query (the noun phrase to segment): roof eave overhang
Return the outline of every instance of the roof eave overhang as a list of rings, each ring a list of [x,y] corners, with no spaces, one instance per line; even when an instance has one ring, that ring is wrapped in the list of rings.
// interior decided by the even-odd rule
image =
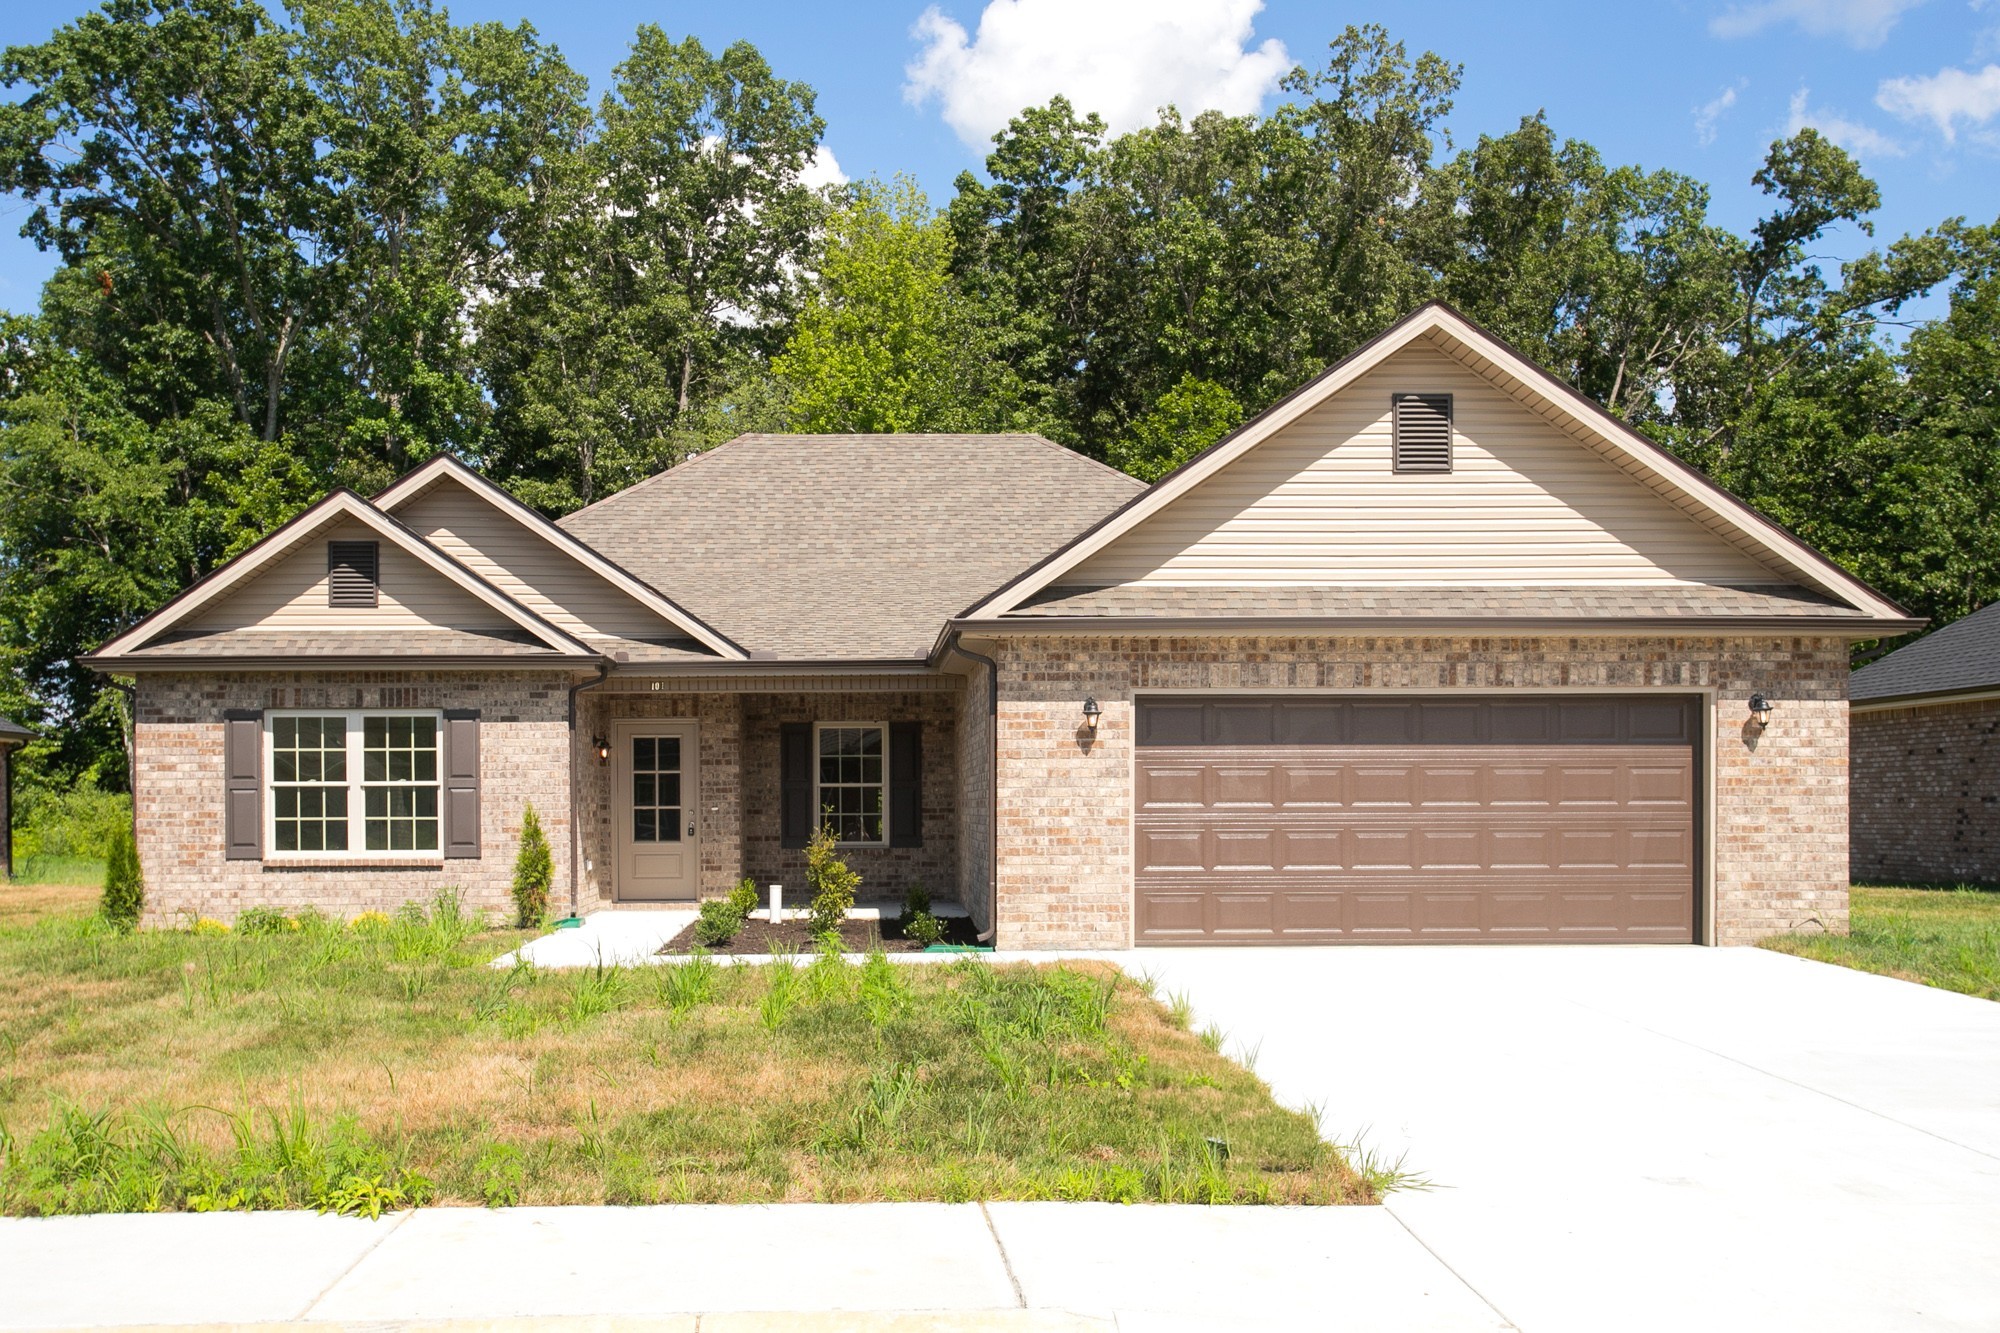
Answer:
[[[652,662],[610,662],[611,674],[615,676],[705,676],[724,675],[754,677],[803,675],[931,675],[937,672],[926,659],[895,658],[891,659],[791,659]]]
[[[1945,690],[1912,693],[1850,700],[1850,712],[1866,712],[1902,708],[1917,708],[2000,700],[2000,682],[1992,685],[1976,687],[1957,687]]]
[[[1922,620],[1818,616],[1600,617],[1427,617],[1396,616],[1340,617],[1035,617],[1015,615],[990,619],[960,618],[949,622],[939,641],[939,652],[953,634],[1118,635],[1159,634],[1284,634],[1326,636],[1391,633],[1414,636],[1459,635],[1544,636],[1662,634],[1697,637],[1749,634],[1802,634],[1863,640],[1910,632],[1926,623]]]
[[[206,656],[169,659],[92,654],[76,659],[79,665],[101,673],[123,675],[247,670],[313,673],[359,670],[540,670],[556,667],[586,671],[597,669],[604,659],[563,654],[492,656],[464,655],[378,656],[283,655]]]

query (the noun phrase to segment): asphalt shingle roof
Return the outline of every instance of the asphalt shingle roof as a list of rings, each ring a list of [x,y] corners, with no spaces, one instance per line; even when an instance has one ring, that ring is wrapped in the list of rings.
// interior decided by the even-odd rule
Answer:
[[[232,629],[213,631],[172,631],[123,656],[127,661],[297,657],[307,659],[360,659],[442,657],[520,657],[553,659],[561,656],[524,631],[494,629],[490,631],[429,627],[370,630],[279,631],[255,629]]]
[[[1494,618],[1717,618],[1781,616],[1865,618],[1865,613],[1797,587],[1738,588],[1721,586],[1647,587],[1452,588],[1320,587],[1218,588],[1127,585],[1110,587],[1052,587],[1012,613],[1021,616],[1329,617]]]
[[[1855,701],[1962,692],[2000,687],[2000,603],[1995,603],[1933,632],[1851,674],[1849,696]]]
[[[560,520],[560,525],[756,655],[793,660],[905,660],[925,658],[944,623],[1144,489],[1143,483],[1033,435],[744,435]]]

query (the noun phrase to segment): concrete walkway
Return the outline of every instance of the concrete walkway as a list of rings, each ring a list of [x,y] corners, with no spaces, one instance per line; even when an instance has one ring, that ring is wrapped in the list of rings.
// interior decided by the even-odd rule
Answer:
[[[1226,1031],[1228,1052],[1256,1051],[1256,1068],[1285,1103],[1319,1103],[1330,1137],[1362,1132],[1373,1149],[1427,1173],[1441,1188],[1391,1195],[1386,1210],[1514,1325],[1531,1333],[1805,1329],[1817,1333],[2000,1329],[2000,1004],[1750,948],[1514,948],[1141,951],[1123,962],[1192,999],[1197,1021]]]
[[[162,1215],[0,1221],[0,1329],[308,1322],[379,1329],[386,1324],[565,1320],[575,1328],[664,1328],[747,1329],[1180,1330],[1228,1328],[1462,1331],[1501,1329],[1503,1323],[1381,1208],[1280,1209],[1040,1204],[878,1204],[613,1208],[430,1209],[375,1222],[298,1213]]]

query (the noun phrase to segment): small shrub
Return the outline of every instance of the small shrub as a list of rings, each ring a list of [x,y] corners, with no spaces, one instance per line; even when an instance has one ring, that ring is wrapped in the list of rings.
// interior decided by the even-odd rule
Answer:
[[[202,917],[196,919],[190,931],[197,936],[219,936],[231,933],[231,928],[228,924],[212,918]]]
[[[759,905],[759,897],[757,887],[753,879],[745,876],[728,895],[727,902],[746,921]]]
[[[903,917],[901,927],[904,937],[926,948],[943,940],[946,929],[943,920],[927,911]]]
[[[358,915],[348,923],[348,929],[358,935],[378,935],[386,933],[391,928],[392,922],[389,916],[378,911],[368,911]]]
[[[730,899],[708,899],[700,904],[694,934],[696,942],[707,947],[726,946],[742,929],[745,919]]]
[[[123,930],[135,929],[143,910],[143,882],[133,834],[128,825],[113,835],[110,843],[106,879],[101,904],[101,911],[106,920]]]
[[[490,1144],[480,1152],[474,1167],[482,1199],[488,1208],[515,1206],[519,1203],[526,1176],[524,1157],[516,1146],[505,1144]]]
[[[838,853],[838,838],[831,823],[823,823],[812,835],[806,850],[808,887],[812,895],[808,914],[811,933],[816,936],[832,931],[837,932],[854,905],[856,892],[861,882],[861,876],[850,868]]]
[[[529,803],[524,809],[522,835],[514,869],[513,896],[517,911],[517,925],[522,928],[538,928],[547,917],[549,896],[553,878],[553,864],[551,852],[534,807]]]
[[[278,934],[294,932],[300,929],[299,923],[277,908],[257,906],[244,909],[238,914],[236,925],[237,933],[248,936]]]

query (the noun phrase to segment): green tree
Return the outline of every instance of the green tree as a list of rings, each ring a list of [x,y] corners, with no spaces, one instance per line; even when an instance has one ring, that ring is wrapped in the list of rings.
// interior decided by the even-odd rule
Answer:
[[[1243,423],[1242,408],[1226,388],[1185,375],[1152,409],[1134,422],[1129,435],[1112,443],[1107,462],[1144,481],[1157,481]]]
[[[144,901],[143,880],[132,829],[128,826],[121,828],[110,842],[105,883],[100,910],[105,919],[122,930],[129,930],[136,928],[143,911]]]
[[[480,348],[499,421],[488,465],[530,503],[558,513],[623,487],[743,429],[774,423],[771,394],[762,383],[764,360],[783,340],[801,293],[802,259],[827,210],[824,195],[802,183],[824,129],[810,87],[778,78],[755,48],[741,41],[714,56],[694,37],[679,42],[643,25],[598,110],[597,129],[553,185],[560,198],[539,232],[518,236],[512,277],[482,314]]]
[[[553,878],[553,863],[551,851],[534,807],[529,803],[524,808],[521,838],[514,867],[512,893],[516,908],[516,925],[522,928],[538,928],[547,917]]]
[[[913,181],[903,178],[892,184],[873,182],[854,188],[850,202],[830,219],[816,284],[771,371],[786,394],[788,420],[794,429],[811,432],[965,431],[1003,429],[1016,422],[1018,405],[1007,387],[1004,369],[981,354],[982,329],[950,274],[951,232]]]

